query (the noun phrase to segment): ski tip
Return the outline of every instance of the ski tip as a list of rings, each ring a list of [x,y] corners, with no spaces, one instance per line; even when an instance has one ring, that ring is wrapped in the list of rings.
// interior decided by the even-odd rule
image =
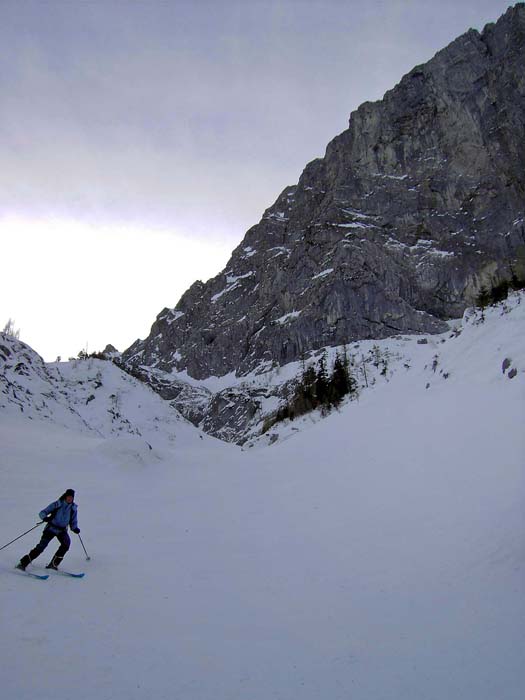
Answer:
[[[48,574],[42,575],[22,570],[17,567],[15,567],[15,572],[19,573],[20,575],[24,575],[33,578],[41,580],[46,580],[50,577],[49,576]]]

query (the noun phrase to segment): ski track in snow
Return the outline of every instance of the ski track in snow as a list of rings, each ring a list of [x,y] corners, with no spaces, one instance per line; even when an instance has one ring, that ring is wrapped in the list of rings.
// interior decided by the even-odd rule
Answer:
[[[81,581],[53,575],[46,582],[13,575],[12,566],[38,539],[38,529],[0,553],[2,697],[11,700],[134,700],[335,699],[374,700],[521,700],[525,692],[525,441],[524,302],[509,315],[488,310],[486,324],[467,323],[460,336],[443,343],[429,336],[429,345],[409,345],[410,369],[402,369],[321,422],[308,419],[282,427],[283,440],[266,449],[244,450],[209,438],[181,420],[174,428],[176,438],[147,449],[139,436],[107,437],[5,411],[0,417],[0,519],[3,544],[36,523],[38,511],[69,487],[76,489],[81,535],[92,559],[88,562],[75,534],[63,568],[87,573]],[[519,372],[510,380],[501,367],[507,355]],[[52,544],[36,563],[42,568],[54,550]],[[437,354],[437,371],[429,365]]]

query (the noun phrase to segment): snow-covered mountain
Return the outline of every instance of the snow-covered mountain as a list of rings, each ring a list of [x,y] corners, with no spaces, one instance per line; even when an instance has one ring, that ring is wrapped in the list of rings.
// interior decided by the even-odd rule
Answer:
[[[161,443],[174,441],[179,430],[191,431],[195,425],[200,435],[207,433],[225,441],[248,446],[271,443],[308,422],[319,419],[321,410],[298,421],[276,422],[276,416],[292,395],[306,367],[317,367],[322,356],[330,370],[337,355],[346,355],[357,390],[347,401],[355,401],[383,384],[397,383],[403,375],[418,375],[420,388],[426,391],[465,370],[456,368],[458,356],[483,342],[490,346],[500,342],[493,325],[498,314],[519,326],[522,296],[518,293],[511,296],[503,305],[486,312],[488,318],[483,322],[481,309],[468,309],[461,320],[451,321],[447,332],[439,335],[401,335],[382,340],[359,341],[347,346],[322,348],[299,362],[292,362],[275,370],[253,372],[239,378],[233,374],[196,381],[185,372],[170,372],[144,367],[135,378],[111,362],[92,358],[60,363],[44,363],[41,357],[24,343],[0,334],[0,411],[19,412],[32,419],[41,418],[73,428],[93,432],[100,436],[131,435],[143,438],[146,443]],[[518,334],[506,354],[520,356]],[[513,380],[518,371],[509,358],[508,377]]]
[[[169,399],[192,422],[213,435],[240,443],[251,438],[263,412],[283,402],[291,386],[268,379],[272,373],[286,376],[288,366],[321,350],[365,340],[375,341],[402,334],[446,333],[448,319],[459,317],[481,292],[512,281],[514,288],[525,285],[525,89],[522,71],[525,63],[525,4],[519,3],[482,31],[469,30],[423,65],[414,68],[378,102],[364,104],[351,114],[348,129],[328,143],[325,156],[308,164],[296,185],[286,188],[236,248],[224,270],[206,283],[196,281],[173,308],[164,308],[158,315],[147,338],[137,341],[122,354],[123,365]]]
[[[137,445],[147,445],[153,443],[157,445],[169,444],[177,440],[177,436],[181,433],[198,435],[198,431],[184,419],[178,411],[146,385],[119,369],[113,362],[90,358],[58,363],[47,363],[31,348],[19,340],[0,333],[0,414],[1,418],[20,415],[29,420],[40,420],[84,433],[106,438],[118,436],[135,437]]]
[[[41,365],[20,342],[1,340],[3,359],[0,417],[0,546],[33,526],[39,510],[68,488],[76,488],[81,534],[91,559],[87,562],[77,537],[62,566],[88,574],[80,581],[55,576],[44,582],[25,577],[12,566],[37,541],[39,529],[0,552],[2,696],[14,700],[93,700],[195,699],[216,700],[286,698],[331,698],[428,700],[521,700],[525,691],[525,431],[525,298],[522,292],[484,313],[470,313],[444,336],[400,337],[381,346],[388,368],[367,363],[369,388],[323,419],[315,415],[276,425],[256,443],[262,446],[275,430],[280,438],[264,449],[245,449],[212,439],[178,417],[169,403],[107,362]],[[111,395],[118,395],[120,419],[115,417]],[[33,570],[48,562],[43,554]]]
[[[195,282],[174,307],[160,311],[146,339],[137,341],[122,354],[128,365],[187,373],[197,380],[234,373],[239,377],[268,366],[282,366],[318,348],[406,333],[440,333],[446,331],[446,320],[460,316],[482,289],[516,277],[525,281],[525,81],[525,4],[519,3],[482,31],[469,30],[423,65],[417,66],[378,102],[364,104],[351,114],[348,129],[328,143],[325,156],[308,163],[296,185],[286,188],[235,249],[223,272],[205,283]]]
[[[491,338],[496,339],[490,323],[481,323],[482,313],[480,309],[469,308],[462,318],[448,323],[448,330],[442,334],[398,335],[387,339],[358,341],[345,346],[325,347],[309,354],[300,361],[292,362],[280,367],[262,368],[240,377],[233,372],[221,377],[212,376],[201,380],[194,379],[185,372],[170,371],[144,366],[135,368],[134,373],[202,431],[223,440],[249,446],[277,439],[283,434],[284,425],[274,423],[280,409],[285,406],[301,378],[305,367],[317,367],[323,356],[330,371],[336,357],[345,355],[348,359],[350,372],[356,383],[356,391],[351,400],[355,400],[379,385],[398,380],[400,375],[420,373],[419,385],[423,388],[430,388],[456,374],[455,357],[465,349],[482,341],[490,343]],[[504,306],[513,318],[520,314],[519,294],[510,297]],[[312,420],[311,415],[300,422]]]

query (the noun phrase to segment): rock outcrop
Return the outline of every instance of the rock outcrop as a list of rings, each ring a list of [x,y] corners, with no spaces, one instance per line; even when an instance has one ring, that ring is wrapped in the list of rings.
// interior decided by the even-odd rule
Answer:
[[[481,33],[471,29],[425,64],[415,68],[380,101],[364,104],[351,114],[349,128],[329,143],[324,157],[308,163],[297,185],[286,188],[233,253],[225,270],[205,284],[198,281],[184,294],[174,309],[163,309],[153,325],[148,339],[136,341],[122,356],[128,368],[150,367],[167,372],[184,372],[196,379],[235,373],[237,377],[293,361],[318,348],[338,345],[360,339],[383,338],[400,333],[436,333],[444,331],[446,318],[458,317],[483,287],[525,274],[525,4],[519,3]]]

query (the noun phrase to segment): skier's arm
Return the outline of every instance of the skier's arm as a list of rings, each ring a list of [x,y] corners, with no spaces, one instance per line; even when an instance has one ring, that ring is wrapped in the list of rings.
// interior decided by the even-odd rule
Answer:
[[[41,511],[40,511],[39,515],[40,519],[45,520],[46,517],[50,515],[53,511],[57,509],[60,505],[58,501],[55,501],[47,506],[46,508]]]
[[[72,510],[71,514],[70,523],[70,527],[73,532],[80,531],[78,527],[77,514],[77,510],[76,505]]]

